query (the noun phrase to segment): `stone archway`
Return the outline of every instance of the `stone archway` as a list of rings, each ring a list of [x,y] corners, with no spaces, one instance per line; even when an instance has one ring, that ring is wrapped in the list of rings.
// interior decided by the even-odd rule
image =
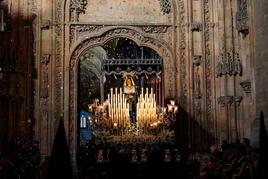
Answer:
[[[91,37],[80,42],[74,49],[71,54],[68,68],[69,70],[66,75],[69,83],[69,87],[65,97],[68,101],[69,104],[65,104],[68,106],[68,111],[66,115],[67,120],[69,117],[69,140],[70,152],[73,163],[75,161],[77,142],[77,99],[78,85],[77,81],[78,77],[78,70],[79,58],[84,52],[93,47],[105,45],[104,44],[108,41],[114,38],[120,37],[127,38],[131,39],[140,46],[145,46],[151,48],[157,52],[161,56],[163,60],[164,76],[164,91],[165,97],[175,97],[175,73],[174,66],[175,64],[173,55],[169,49],[167,44],[163,42],[148,36],[143,35],[142,33],[135,30],[130,27],[120,27],[118,28],[114,28],[104,32],[100,35]]]

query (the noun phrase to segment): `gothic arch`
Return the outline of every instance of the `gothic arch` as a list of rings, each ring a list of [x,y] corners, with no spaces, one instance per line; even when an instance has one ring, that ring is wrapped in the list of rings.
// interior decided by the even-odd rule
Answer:
[[[109,38],[116,38],[115,32],[119,30],[120,32],[116,37],[128,37],[140,45],[143,45],[151,48],[158,52],[160,56],[162,56],[164,60],[165,80],[165,94],[170,93],[171,96],[175,96],[175,89],[176,87],[174,82],[177,69],[175,65],[175,54],[171,46],[164,42],[148,36],[148,33],[142,33],[142,29],[135,27],[109,27],[108,30],[104,28],[104,33],[98,35],[94,33],[87,39],[83,39],[76,44],[74,44],[74,48],[71,52],[68,46],[64,46],[64,41],[69,39],[70,26],[65,26],[64,23],[72,23],[72,14],[70,11],[70,4],[72,0],[58,0],[56,3],[56,25],[55,29],[56,39],[55,46],[56,44],[55,57],[55,86],[54,90],[55,96],[54,100],[55,102],[55,112],[54,117],[56,122],[61,116],[63,114],[58,111],[63,111],[66,130],[69,141],[71,159],[75,164],[76,142],[76,120],[75,116],[77,113],[77,90],[77,85],[75,79],[77,79],[77,72],[78,58],[86,49],[105,43],[104,36],[110,33],[115,33]],[[170,0],[171,4],[171,10],[173,13],[173,25],[168,24],[172,26],[176,25],[178,20],[179,2],[176,0]],[[132,36],[130,32],[136,33],[136,36]],[[123,33],[126,29],[129,33]],[[63,86],[65,86],[63,91]]]
[[[134,41],[137,45],[141,46],[145,46],[153,49],[159,53],[160,54],[161,54],[161,50],[165,49],[168,50],[169,54],[173,57],[172,51],[172,47],[164,40],[157,39],[149,34],[142,31],[140,27],[126,26],[109,26],[105,27],[105,26],[99,29],[94,27],[95,26],[91,26],[93,30],[88,32],[85,30],[86,33],[82,34],[77,34],[77,40],[74,40],[70,47],[70,54],[73,55],[73,54],[78,48],[82,48],[86,50],[95,46],[99,46],[103,45],[111,39],[119,37],[128,38]],[[162,31],[165,31],[165,28],[171,28],[167,26],[163,26]],[[82,28],[87,28],[87,26],[81,27]],[[161,29],[160,31],[159,29],[159,33],[161,33]],[[151,26],[147,26],[145,27],[149,27]],[[71,35],[73,35],[72,32]]]
[[[103,45],[108,41],[114,38],[121,37],[128,38],[140,45],[152,48],[163,58],[164,78],[164,93],[166,97],[175,97],[175,72],[174,68],[175,64],[173,55],[168,45],[158,40],[151,37],[145,36],[139,32],[131,28],[125,27],[118,28],[114,28],[105,32],[101,35],[91,37],[82,41],[71,51],[69,61],[67,67],[68,71],[66,71],[66,81],[69,85],[64,98],[69,98],[68,103],[69,104],[65,104],[68,109],[66,115],[67,118],[69,118],[69,134],[70,150],[72,157],[75,157],[76,147],[77,142],[76,141],[77,133],[76,129],[77,125],[77,95],[78,83],[77,85],[78,71],[79,57],[90,48]]]

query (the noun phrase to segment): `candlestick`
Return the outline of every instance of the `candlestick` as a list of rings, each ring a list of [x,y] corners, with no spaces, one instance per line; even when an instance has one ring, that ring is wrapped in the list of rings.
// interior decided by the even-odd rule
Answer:
[[[130,122],[129,111],[129,107],[125,94],[123,94],[122,89],[122,88],[117,89],[116,87],[114,91],[112,88],[111,91],[111,92],[108,98],[110,98],[107,100],[111,101],[108,103],[112,105],[108,106],[111,108],[109,110],[111,114],[111,124],[114,126],[115,123],[118,128],[118,134],[124,134],[124,130]],[[114,92],[115,91],[115,94]]]
[[[155,95],[152,88],[151,87],[150,94],[148,88],[145,89],[145,94],[143,93],[144,89],[142,87],[141,92],[141,93],[138,99],[137,108],[136,106],[137,112],[137,122],[139,127],[143,128],[144,133],[147,133],[148,130],[147,127],[154,127],[156,123],[157,119],[156,110],[156,102]]]

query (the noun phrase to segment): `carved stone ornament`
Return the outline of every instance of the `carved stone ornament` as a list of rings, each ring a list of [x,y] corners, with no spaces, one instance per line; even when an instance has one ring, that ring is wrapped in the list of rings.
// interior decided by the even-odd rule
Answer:
[[[212,71],[213,67],[212,66],[212,50],[211,39],[212,41],[211,34],[211,22],[212,20],[210,16],[211,16],[211,11],[212,11],[210,7],[210,1],[208,0],[204,0],[203,3],[204,10],[203,8],[204,16],[204,35],[203,33],[205,51],[204,58],[205,70],[204,68],[205,80],[205,89],[206,87],[205,96],[205,100],[206,108],[205,112],[206,118],[206,122],[209,123],[213,120],[212,117]]]
[[[243,96],[220,96],[219,98],[218,96],[217,102],[218,100],[218,105],[219,103],[222,107],[234,104],[234,103],[236,104],[240,104],[243,98],[241,97]]]
[[[168,29],[168,26],[143,26],[142,29],[144,32],[149,33],[166,33]]]
[[[248,0],[238,0],[237,3],[238,3],[238,7],[236,17],[236,27],[238,31],[239,32],[245,34],[245,35],[248,34],[249,29],[248,20],[249,19],[248,16]]]
[[[41,27],[42,30],[49,30],[51,25],[51,21],[50,20],[46,20],[42,22]]]
[[[239,54],[237,52],[234,59],[233,57],[232,59],[231,53],[227,53],[227,57],[225,59],[223,54],[220,55],[219,58],[216,68],[216,77],[220,77],[226,75],[232,76],[236,76],[237,75],[242,76],[242,73],[243,69],[242,64],[239,58]]]
[[[251,93],[251,82],[248,80],[244,80],[246,81],[242,81],[240,84],[243,89],[245,93]]]
[[[217,98],[217,101],[219,105],[224,106],[225,105],[224,98],[221,96]]]
[[[202,60],[202,56],[200,55],[194,55],[193,58],[193,63],[195,66],[199,66],[200,65]]]
[[[240,104],[243,98],[242,96],[234,96],[233,99],[234,97],[234,101],[236,104]]]
[[[48,64],[50,60],[50,56],[52,55],[49,54],[42,54],[41,57],[41,63],[47,65]]]
[[[63,0],[57,0],[56,3],[55,26],[55,52],[55,60],[53,61],[55,66],[55,80],[53,81],[55,89],[54,102],[54,106],[55,110],[54,111],[54,115],[55,123],[59,124],[59,121],[62,109],[62,91],[61,89],[63,81],[62,80],[62,56],[63,52],[62,48],[63,30],[62,24],[64,11],[63,13]],[[74,150],[74,145],[70,145],[70,150],[72,154]],[[70,137],[70,141],[74,138]],[[55,132],[57,130],[55,127]],[[56,127],[57,125],[54,126]]]
[[[76,11],[77,14],[84,13],[85,13],[86,7],[88,2],[86,1],[88,0],[71,0],[70,9]]]
[[[191,27],[192,32],[193,31],[197,31],[197,32],[201,31],[202,27],[202,26],[200,22],[192,22]]]
[[[82,26],[78,26],[76,29],[76,32],[79,34],[86,33],[84,32],[88,33],[99,30],[99,29],[103,28],[103,26],[99,26],[89,25],[80,25]]]
[[[161,12],[163,12],[163,14],[169,14],[171,11],[171,4],[170,0],[159,0],[161,9]]]
[[[79,21],[79,16],[81,13],[85,13],[87,4],[88,4],[87,0],[71,0],[70,6],[71,14],[71,20],[74,21]]]
[[[223,107],[229,105],[231,105],[234,101],[234,97],[232,96],[220,96],[219,98],[218,96],[217,102],[218,100],[218,104],[219,104]]]
[[[187,81],[186,62],[186,29],[185,25],[186,21],[186,10],[185,5],[183,0],[179,0],[179,28],[180,26],[179,33],[179,45],[178,43],[179,50],[177,55],[179,56],[180,62],[180,74],[182,83],[181,88],[181,92],[180,97],[181,95],[180,104],[181,106],[185,108],[187,108],[187,98],[188,90]]]
[[[88,36],[89,34],[95,32],[93,33],[97,32],[103,28],[105,28],[101,25],[88,25],[85,24],[81,25],[71,25],[70,28],[70,46],[80,37],[87,34]]]

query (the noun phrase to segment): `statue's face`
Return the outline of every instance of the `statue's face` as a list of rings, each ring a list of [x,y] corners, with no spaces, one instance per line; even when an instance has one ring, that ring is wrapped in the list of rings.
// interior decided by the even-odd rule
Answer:
[[[131,79],[128,79],[127,81],[127,85],[130,86],[132,85]]]

